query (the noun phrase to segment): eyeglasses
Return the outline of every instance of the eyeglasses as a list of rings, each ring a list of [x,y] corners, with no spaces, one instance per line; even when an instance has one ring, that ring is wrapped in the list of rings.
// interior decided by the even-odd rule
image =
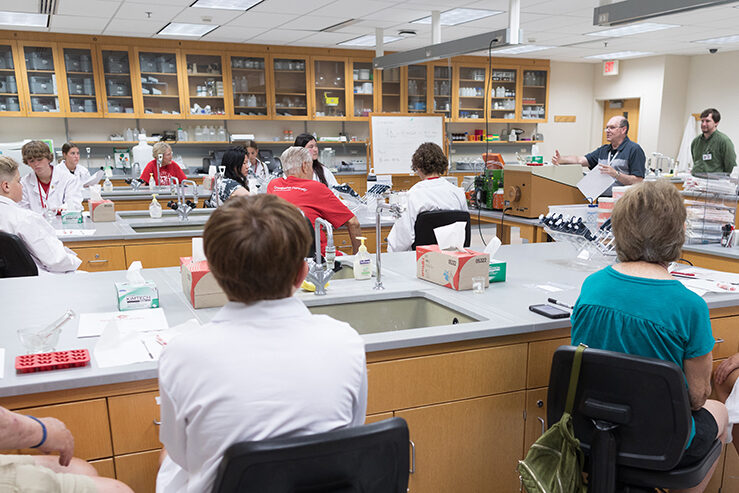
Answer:
[[[604,131],[613,130],[620,128],[624,128],[626,127],[614,126],[606,126],[604,130]]]

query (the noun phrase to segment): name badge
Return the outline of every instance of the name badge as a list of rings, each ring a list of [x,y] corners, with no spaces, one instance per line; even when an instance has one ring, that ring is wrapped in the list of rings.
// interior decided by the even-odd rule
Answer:
[[[702,159],[704,161],[708,161],[712,159],[712,154],[708,153],[707,154],[703,154]]]

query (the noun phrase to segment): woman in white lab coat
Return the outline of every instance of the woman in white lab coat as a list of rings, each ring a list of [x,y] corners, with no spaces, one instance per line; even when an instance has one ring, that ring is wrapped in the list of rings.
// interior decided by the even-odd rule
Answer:
[[[263,181],[267,179],[270,173],[268,168],[258,157],[259,151],[256,142],[252,140],[248,140],[245,145],[248,159],[248,165],[247,176],[253,173],[259,181]]]
[[[407,208],[396,222],[388,237],[388,251],[409,251],[415,239],[415,224],[418,214],[425,211],[442,210],[457,210],[464,211],[468,210],[464,192],[461,188],[452,184],[441,176],[446,173],[448,166],[448,161],[441,148],[436,144],[428,142],[420,145],[413,155],[411,169],[421,178],[420,182],[415,184],[408,192]]]
[[[69,209],[82,210],[82,187],[77,179],[68,170],[64,165],[52,166],[53,156],[47,144],[41,141],[31,141],[23,145],[22,152],[24,162],[34,170],[22,178],[23,194],[20,206],[42,214],[47,210],[57,213],[63,206]]]
[[[60,163],[65,165],[69,172],[75,176],[83,187],[90,181],[91,175],[87,167],[79,165],[80,157],[80,153],[79,149],[75,144],[65,143],[62,147],[62,153],[64,160]]]

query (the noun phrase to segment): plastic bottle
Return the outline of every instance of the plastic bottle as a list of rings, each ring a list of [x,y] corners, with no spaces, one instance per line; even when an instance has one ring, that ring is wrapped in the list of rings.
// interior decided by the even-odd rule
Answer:
[[[113,192],[113,185],[109,177],[107,175],[106,178],[103,184],[103,191],[107,193],[109,192]]]
[[[177,132],[177,140],[181,142],[186,140],[184,134],[185,134],[184,131],[181,126],[179,126]]]
[[[372,272],[371,257],[364,243],[367,237],[356,237],[362,242],[354,259],[353,270],[354,278],[357,280],[361,280],[370,279],[372,276]]]
[[[591,233],[593,235],[597,234],[598,230],[597,222],[598,214],[598,206],[594,203],[589,203],[586,217],[584,222],[586,226]]]
[[[194,132],[195,137],[194,140],[197,141],[202,141],[203,139],[203,133],[202,129],[200,125],[197,125],[195,128],[195,134]]]
[[[155,183],[154,174],[152,173],[150,173],[148,186],[149,184],[149,189],[152,193],[155,189]]]
[[[151,218],[162,218],[162,207],[156,199],[156,194],[152,194],[152,200],[149,206],[149,213]]]

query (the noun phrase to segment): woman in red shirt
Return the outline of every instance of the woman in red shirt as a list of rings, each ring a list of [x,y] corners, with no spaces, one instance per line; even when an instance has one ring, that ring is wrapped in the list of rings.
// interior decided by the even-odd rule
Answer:
[[[151,175],[156,182],[158,176],[158,185],[171,185],[171,177],[176,177],[180,183],[187,178],[179,165],[172,160],[172,150],[169,144],[162,142],[157,142],[153,147],[152,152],[154,159],[148,163],[141,174],[140,179],[148,184]],[[162,157],[158,175],[156,170],[157,158],[160,153]]]

